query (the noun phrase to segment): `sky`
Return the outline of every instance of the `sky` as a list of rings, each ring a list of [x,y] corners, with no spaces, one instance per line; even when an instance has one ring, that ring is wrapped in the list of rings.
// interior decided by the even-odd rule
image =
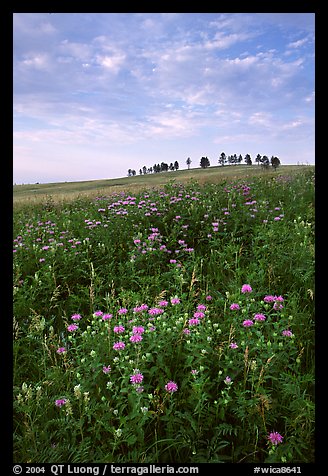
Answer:
[[[180,169],[187,168],[186,159],[190,157],[192,167],[198,167],[201,156],[208,156],[211,166],[217,165],[220,154],[252,155],[253,163],[257,154],[279,157],[281,164],[315,164],[314,110],[315,88],[315,13],[20,13],[13,13],[13,183],[43,183],[114,178],[127,176],[129,169],[139,169],[163,162],[170,164],[178,161]]]

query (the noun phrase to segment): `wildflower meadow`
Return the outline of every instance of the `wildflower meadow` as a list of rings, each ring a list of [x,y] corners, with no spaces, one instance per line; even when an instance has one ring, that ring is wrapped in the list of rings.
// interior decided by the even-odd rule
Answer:
[[[14,461],[30,463],[84,463],[88,462],[145,463],[264,463],[314,462],[314,170],[311,166],[286,175],[281,171],[261,176],[201,184],[193,180],[183,184],[172,181],[163,186],[132,193],[120,192],[94,198],[79,198],[64,204],[51,202],[14,209],[13,267],[14,285],[13,358],[14,402]]]

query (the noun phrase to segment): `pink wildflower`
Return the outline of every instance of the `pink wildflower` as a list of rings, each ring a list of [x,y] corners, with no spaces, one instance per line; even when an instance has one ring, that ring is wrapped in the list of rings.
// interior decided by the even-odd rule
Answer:
[[[56,352],[59,354],[65,353],[66,351],[65,347],[61,347],[59,348],[58,348]]]
[[[194,313],[194,318],[204,318],[205,316],[206,315],[202,312],[198,312],[200,311]]]
[[[69,332],[72,332],[78,329],[78,325],[74,324],[72,324],[68,326],[67,329]]]
[[[230,310],[239,310],[240,308],[239,304],[235,303],[232,303],[230,306]]]
[[[115,334],[116,333],[123,333],[125,330],[124,326],[120,325],[119,326],[115,326],[113,330]]]
[[[202,304],[199,304],[197,307],[197,311],[205,311],[206,309],[206,305]]]
[[[283,330],[282,333],[283,336],[292,337],[293,335],[293,333],[289,330]]]
[[[159,308],[152,308],[148,310],[148,314],[153,315],[158,315],[163,313],[164,311],[163,309]]]
[[[256,314],[255,313],[254,320],[259,321],[264,321],[266,318],[266,316],[262,314]]]
[[[200,323],[199,319],[197,318],[192,318],[190,319],[189,319],[188,323],[190,326],[193,325],[199,325]]]
[[[169,381],[165,386],[165,390],[170,393],[176,392],[178,390],[178,386],[175,382],[171,381]]]
[[[254,324],[252,320],[244,320],[243,322],[243,326],[245,327],[249,327],[253,325]]]
[[[236,343],[232,342],[229,347],[233,349],[239,348],[238,347],[238,345]]]
[[[113,348],[115,350],[121,350],[125,348],[125,343],[121,341],[114,343]]]
[[[58,407],[60,407],[66,404],[67,400],[66,402],[66,399],[59,399],[55,401],[55,405]]]
[[[271,302],[274,302],[275,300],[275,296],[271,295],[266,295],[263,300],[265,300],[263,301],[267,303]]]
[[[171,298],[171,304],[174,305],[178,304],[180,303],[180,299],[178,298]]]
[[[145,330],[143,326],[134,326],[132,331],[134,335],[135,334],[142,334]]]
[[[138,384],[142,382],[144,377],[143,376],[141,373],[138,373],[131,375],[130,378],[131,383],[136,384]]]
[[[138,306],[134,308],[134,312],[140,312],[144,311],[148,309],[148,305],[144,304],[140,305],[142,306]]]
[[[110,366],[105,367],[107,366],[103,366],[103,373],[108,374],[111,370],[111,366],[109,365]]]
[[[122,315],[127,313],[128,311],[128,309],[126,308],[122,308],[118,310],[118,314]]]
[[[142,337],[140,334],[135,334],[131,336],[130,339],[131,342],[136,343],[142,341],[143,338]]]
[[[241,292],[244,293],[251,293],[252,291],[252,289],[250,285],[248,284],[244,284],[241,289]]]
[[[73,314],[71,317],[72,320],[76,321],[80,320],[82,316],[79,314]]]
[[[102,316],[102,320],[108,320],[112,318],[112,314],[105,314]]]
[[[278,445],[278,444],[282,443],[283,437],[277,432],[271,432],[268,437],[267,437],[270,442],[274,445]]]

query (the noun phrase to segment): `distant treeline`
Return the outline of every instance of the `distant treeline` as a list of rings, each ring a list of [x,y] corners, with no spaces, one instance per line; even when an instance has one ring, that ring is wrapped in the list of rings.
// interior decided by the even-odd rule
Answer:
[[[218,159],[218,164],[222,166],[229,165],[235,165],[240,164],[244,161],[248,165],[252,165],[253,162],[250,154],[246,154],[244,158],[241,154],[238,157],[237,154],[229,155],[227,156],[223,151]],[[150,167],[144,166],[139,169],[139,175],[143,175],[147,174],[164,172],[178,170],[179,166],[178,160],[173,163],[168,164],[163,162],[160,164],[155,164]],[[271,156],[271,160],[267,157],[269,156],[257,154],[254,160],[257,164],[265,168],[269,167],[270,165],[276,169],[280,164],[280,159],[275,156]],[[210,162],[209,157],[201,157],[199,166],[202,168],[206,168],[210,166]],[[135,169],[128,169],[128,176],[135,176],[137,173]],[[188,156],[186,163],[189,170],[192,160]]]

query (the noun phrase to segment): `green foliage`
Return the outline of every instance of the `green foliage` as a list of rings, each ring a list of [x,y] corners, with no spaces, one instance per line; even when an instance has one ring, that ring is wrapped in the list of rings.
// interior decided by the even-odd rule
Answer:
[[[285,176],[277,174],[273,177],[238,180],[217,185],[192,183],[183,186],[172,181],[162,189],[152,189],[132,196],[124,193],[57,206],[49,198],[44,206],[18,211],[14,218],[14,457],[16,462],[118,462],[122,463],[277,462],[312,462],[314,458],[314,180],[312,172]],[[269,442],[268,435],[276,431],[284,437],[282,443],[275,445]],[[172,393],[165,387],[171,380],[179,386]],[[120,351],[114,347],[119,341],[126,345]],[[241,287],[247,283],[253,288],[246,291]],[[73,323],[79,327],[69,330]]]

